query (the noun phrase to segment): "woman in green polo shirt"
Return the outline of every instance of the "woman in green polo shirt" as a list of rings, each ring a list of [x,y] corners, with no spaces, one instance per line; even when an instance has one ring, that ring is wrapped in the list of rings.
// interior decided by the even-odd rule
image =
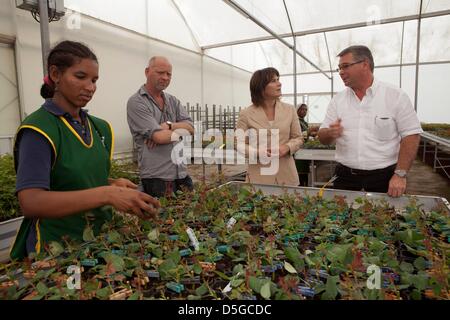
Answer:
[[[54,241],[60,241],[63,236],[68,236],[72,239],[81,240],[85,228],[88,222],[97,235],[103,223],[111,219],[113,207],[120,211],[133,213],[143,218],[155,217],[159,202],[147,194],[134,190],[138,187],[127,179],[108,179],[114,142],[113,131],[108,122],[88,114],[83,109],[91,99],[95,92],[99,66],[95,54],[83,44],[71,41],[63,41],[52,49],[48,57],[48,74],[41,89],[41,94],[46,100],[42,106],[26,118],[17,131],[14,152],[17,175],[16,189],[24,218],[11,251],[11,259],[22,259],[32,252],[39,253],[45,244]]]

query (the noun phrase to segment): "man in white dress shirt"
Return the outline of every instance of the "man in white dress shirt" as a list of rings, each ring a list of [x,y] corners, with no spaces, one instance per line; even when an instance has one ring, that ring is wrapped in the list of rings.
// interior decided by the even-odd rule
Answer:
[[[409,98],[404,91],[392,85],[376,80],[373,75],[374,65],[372,54],[366,46],[351,46],[337,54],[340,58],[338,70],[341,78],[347,88],[335,96],[329,104],[326,116],[318,132],[319,140],[324,144],[336,143],[336,159],[338,163],[335,173],[338,177],[334,183],[335,189],[359,190],[388,193],[392,197],[399,197],[406,191],[407,175],[416,156],[422,130],[419,121]]]

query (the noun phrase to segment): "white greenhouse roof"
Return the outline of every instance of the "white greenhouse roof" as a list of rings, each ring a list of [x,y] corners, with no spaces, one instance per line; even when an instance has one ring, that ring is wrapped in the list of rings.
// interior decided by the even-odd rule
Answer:
[[[252,72],[260,67],[274,66],[283,74],[290,74],[294,72],[292,50],[272,35],[276,34],[292,46],[293,41],[292,32],[296,35],[296,50],[322,70],[328,72],[336,67],[336,56],[339,51],[352,44],[365,44],[371,48],[377,66],[386,66],[415,63],[416,55],[418,20],[421,4],[421,0],[236,0],[108,0],[64,0],[65,7],[93,17],[196,52],[200,52]],[[422,0],[420,47],[420,62],[450,61],[450,0]],[[315,67],[297,55],[297,73],[317,71]]]

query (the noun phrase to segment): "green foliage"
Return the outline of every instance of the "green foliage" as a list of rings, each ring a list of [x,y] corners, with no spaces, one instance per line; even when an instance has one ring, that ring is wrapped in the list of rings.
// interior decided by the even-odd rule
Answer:
[[[322,295],[322,299],[329,300],[334,300],[336,297],[338,293],[338,287],[337,285],[339,281],[339,277],[335,276],[336,277],[328,277],[325,287],[326,288],[324,293]]]
[[[15,194],[15,190],[16,176],[14,168],[13,159],[12,155],[4,155],[0,157],[0,221],[8,220],[9,219],[15,218],[21,215],[18,200]]]
[[[84,233],[85,243],[78,243],[65,238],[62,244],[53,242],[44,248],[49,255],[44,254],[32,264],[16,262],[0,267],[0,299],[174,299],[292,299],[448,299],[449,281],[448,235],[450,220],[448,211],[442,208],[427,213],[413,201],[401,213],[384,203],[373,203],[364,198],[349,204],[342,198],[327,199],[299,194],[265,195],[248,187],[241,188],[225,187],[210,190],[198,185],[193,193],[182,193],[177,198],[161,199],[164,206],[156,220],[137,221],[135,217],[116,214],[111,222],[104,225],[100,234],[96,238],[88,226]],[[72,265],[83,266],[81,290],[70,290],[66,288],[67,268]],[[381,289],[369,289],[366,284],[368,279],[367,267],[374,264],[382,270]],[[199,242],[199,248],[194,248],[186,232],[187,226],[193,230]],[[227,224],[232,217],[237,221],[233,224]]]
[[[446,123],[421,123],[422,129],[427,132],[431,133],[444,138],[450,139],[450,124]]]
[[[131,161],[124,161],[114,160],[114,159],[111,161],[110,178],[114,179],[123,178],[124,178],[129,180],[136,184],[140,183],[139,182],[139,177],[137,169],[137,165],[136,165]]]
[[[329,150],[333,150],[335,149],[335,145],[327,145],[321,144],[317,137],[316,139],[306,141],[303,145],[302,148],[305,149],[320,149]]]

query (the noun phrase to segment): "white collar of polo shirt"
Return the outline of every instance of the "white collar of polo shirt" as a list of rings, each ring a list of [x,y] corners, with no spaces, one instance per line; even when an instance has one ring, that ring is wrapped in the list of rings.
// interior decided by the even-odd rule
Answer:
[[[370,95],[370,97],[374,97],[375,94],[379,87],[379,83],[374,77],[372,84],[366,91],[366,95]]]
[[[374,78],[371,86],[367,88],[365,96],[369,96],[367,97],[373,98],[375,94],[379,87],[379,82]],[[359,100],[355,92],[352,88],[348,87],[348,92],[353,95],[353,96]]]

